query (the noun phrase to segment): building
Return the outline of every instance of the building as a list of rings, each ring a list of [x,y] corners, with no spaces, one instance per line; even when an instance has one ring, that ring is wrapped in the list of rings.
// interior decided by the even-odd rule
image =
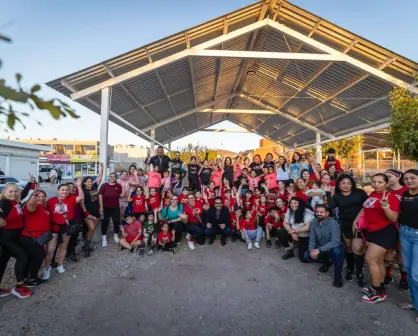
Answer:
[[[48,150],[44,150],[40,154],[39,160],[41,165],[48,165],[55,168],[61,168],[64,177],[73,177],[97,174],[99,169],[99,152],[100,144],[96,141],[72,140],[66,140],[54,139],[50,140],[38,139],[16,139],[15,141],[28,144],[44,146],[47,146]],[[113,147],[109,146],[108,150],[109,156],[113,155]]]
[[[132,144],[126,145],[122,144],[118,144],[113,146],[113,159],[116,163],[115,166],[115,170],[118,171],[123,170],[127,170],[131,164],[136,164],[138,168],[144,168],[144,162],[147,157],[150,153],[150,149],[143,146],[136,146]]]
[[[30,173],[36,177],[38,176],[39,166],[39,161],[40,153],[49,151],[51,147],[32,144],[28,144],[20,142],[0,139],[0,170],[7,176],[11,176],[18,179],[28,180],[28,173]]]
[[[263,161],[266,156],[269,153],[273,154],[274,159],[278,159],[277,158],[273,152],[274,148],[279,154],[283,153],[284,149],[283,147],[272,141],[264,138],[260,140],[260,147],[254,150],[252,154],[252,158],[255,155],[260,155]]]

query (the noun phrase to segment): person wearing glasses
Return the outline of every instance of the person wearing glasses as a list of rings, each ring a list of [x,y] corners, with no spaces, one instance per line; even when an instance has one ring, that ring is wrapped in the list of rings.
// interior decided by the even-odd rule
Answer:
[[[209,239],[208,245],[212,245],[214,243],[217,234],[221,234],[221,245],[224,246],[226,245],[226,239],[229,234],[231,234],[230,225],[230,212],[227,208],[223,206],[223,201],[221,197],[216,197],[214,203],[214,207],[209,209],[205,214],[204,218],[205,220],[205,234]]]
[[[184,230],[187,232],[186,237],[190,249],[194,251],[195,247],[194,242],[196,241],[198,244],[203,245],[205,241],[204,232],[201,222],[202,222],[201,218],[203,211],[208,209],[207,205],[202,206],[195,201],[195,196],[192,194],[188,194],[188,202],[184,204],[184,213],[182,216],[182,220],[184,224]]]
[[[160,213],[160,220],[168,223],[170,227],[170,231],[175,229],[175,242],[178,243],[181,241],[183,230],[183,223],[182,221],[184,217],[184,205],[179,203],[178,195],[173,195],[170,200],[170,204],[162,209]]]

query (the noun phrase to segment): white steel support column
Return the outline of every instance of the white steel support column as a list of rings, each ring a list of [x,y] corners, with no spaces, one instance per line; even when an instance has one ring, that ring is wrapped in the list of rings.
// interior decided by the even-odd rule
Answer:
[[[154,129],[150,129],[152,130],[150,131],[152,140],[151,143],[151,156],[154,156],[155,154],[155,127]]]
[[[105,166],[105,175],[106,173],[108,150],[108,129],[109,125],[110,105],[110,100],[111,96],[109,87],[101,89],[101,111],[100,134],[100,149],[99,162],[103,162]]]
[[[321,164],[321,168],[322,166],[322,155],[321,138],[321,134],[318,132],[316,132],[316,157],[317,163]]]

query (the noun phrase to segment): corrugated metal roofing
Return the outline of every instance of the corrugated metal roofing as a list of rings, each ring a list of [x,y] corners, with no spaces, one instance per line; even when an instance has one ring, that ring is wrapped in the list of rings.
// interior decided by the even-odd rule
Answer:
[[[293,61],[277,59],[248,59],[189,56],[125,81],[112,87],[111,111],[131,125],[127,125],[112,115],[110,119],[135,134],[137,129],[149,131],[152,126],[203,105],[207,108],[260,109],[258,105],[238,96],[225,100],[219,100],[233,93],[246,95],[274,109],[327,133],[340,134],[348,129],[366,127],[368,123],[379,121],[387,122],[390,110],[386,96],[391,91],[391,85],[347,63],[341,62],[307,61]],[[72,92],[81,90],[126,73],[236,30],[263,19],[268,18],[376,68],[407,83],[413,83],[415,75],[418,71],[418,64],[350,32],[287,1],[265,0],[246,7],[82,70],[46,83],[52,88],[69,97]],[[192,113],[183,118],[173,121],[156,129],[156,140],[164,144],[224,120],[229,120],[261,135],[290,147],[293,142],[306,144],[315,142],[315,131],[279,115],[257,115],[206,113]],[[222,50],[309,53],[321,53],[310,46],[269,26],[261,28],[234,38],[209,49]],[[77,102],[100,114],[101,94],[97,92],[82,99]]]

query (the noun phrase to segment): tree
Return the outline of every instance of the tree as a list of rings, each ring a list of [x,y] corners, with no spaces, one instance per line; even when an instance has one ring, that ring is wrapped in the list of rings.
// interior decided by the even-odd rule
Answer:
[[[337,141],[327,143],[322,146],[322,150],[323,158],[325,158],[327,153],[328,149],[332,148],[336,150],[336,156],[345,159],[357,157],[362,147],[363,143],[363,137],[360,135],[354,137]]]
[[[207,160],[216,160],[217,156],[217,151],[213,149],[209,149],[205,146],[202,146],[198,144],[194,147],[191,143],[186,146],[181,147],[177,147],[176,151],[180,152],[180,157],[183,162],[188,163],[191,156],[198,156],[202,162],[206,157],[207,154]],[[174,159],[174,151],[172,151],[170,156]]]
[[[14,130],[16,123],[19,123],[22,127],[26,128],[22,120],[24,117],[30,117],[29,113],[21,111],[21,107],[28,107],[32,111],[39,110],[48,111],[53,118],[58,120],[59,118],[69,116],[73,118],[79,118],[75,111],[66,103],[59,99],[44,100],[36,93],[41,90],[41,86],[38,84],[33,85],[29,90],[22,87],[22,75],[18,73],[15,75],[17,84],[17,89],[6,84],[6,80],[0,78],[0,123],[5,125],[4,129],[7,133],[8,129]],[[11,39],[5,36],[0,34],[0,42],[11,42]],[[42,125],[40,121],[37,120],[38,125]],[[2,65],[1,58],[0,60],[0,69]]]
[[[390,95],[391,116],[390,121],[389,146],[395,153],[399,150],[400,154],[410,160],[417,161],[418,159],[418,96],[413,96],[411,92],[405,89],[396,86],[392,91]]]

